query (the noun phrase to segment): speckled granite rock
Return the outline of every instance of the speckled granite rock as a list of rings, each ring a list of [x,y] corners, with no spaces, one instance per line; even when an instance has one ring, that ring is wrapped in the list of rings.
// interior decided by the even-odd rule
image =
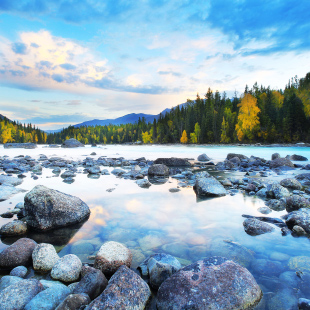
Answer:
[[[244,229],[247,234],[253,236],[259,235],[267,233],[274,231],[274,227],[266,223],[253,218],[247,218],[243,223]]]
[[[212,176],[208,176],[206,177],[200,177],[196,179],[196,182],[193,188],[196,193],[197,196],[206,197],[216,197],[225,196],[227,193],[225,189],[222,184],[213,177]]]
[[[100,248],[95,258],[94,267],[102,271],[104,274],[109,276],[116,272],[116,271],[120,266],[125,265],[128,267],[130,267],[132,260],[132,253],[127,247],[120,243],[112,241],[103,244]]]
[[[294,165],[289,159],[285,158],[277,158],[271,161],[270,162],[270,168],[276,168],[285,166],[288,167],[294,168]]]
[[[7,236],[12,236],[25,234],[27,231],[27,224],[19,220],[15,220],[15,221],[10,222],[3,225],[0,229],[0,235]]]
[[[32,254],[33,264],[33,266],[34,270],[42,272],[46,272],[50,271],[59,259],[59,257],[53,245],[45,243],[41,243],[36,246]]]
[[[26,275],[28,271],[26,267],[24,266],[17,266],[19,267],[15,267],[12,271],[11,269],[10,275],[12,276],[21,277],[19,278],[24,278]]]
[[[34,279],[27,280],[22,280],[6,288],[0,292],[0,301],[1,309],[10,310],[24,310],[25,306],[39,293],[43,290],[43,287],[39,281]]]
[[[233,262],[222,257],[211,257],[213,258],[201,260],[186,267],[180,270],[169,278],[160,286],[157,296],[157,307],[159,310],[168,309],[172,310],[187,309],[233,309],[237,310],[252,309],[260,300],[262,296],[262,292],[255,280],[248,270]]]
[[[69,294],[65,299],[55,310],[77,310],[81,309],[82,306],[85,306],[89,304],[91,300],[87,294]]]
[[[168,176],[169,174],[169,169],[166,165],[160,164],[153,164],[153,165],[149,167],[148,171],[148,175],[153,176]]]
[[[9,269],[11,269],[18,266],[26,266],[30,264],[32,260],[32,253],[34,249],[37,244],[34,240],[27,238],[21,238],[15,242],[10,246],[2,251],[0,254],[0,268]]]
[[[150,290],[148,286],[135,272],[131,270],[127,267],[123,265],[117,271],[110,279],[107,287],[100,296],[96,299],[86,308],[87,310],[116,309],[137,310],[141,310],[145,309],[145,307],[151,295]]]
[[[88,217],[90,213],[89,207],[79,198],[51,189],[41,185],[38,185],[25,195],[24,201],[26,218],[27,224],[31,227],[37,230],[47,230],[79,223]]]
[[[75,287],[72,293],[75,294],[79,294],[84,293],[88,295],[91,299],[92,300],[99,296],[101,294],[108,284],[108,282],[106,278],[103,273],[99,270],[88,266],[83,266],[81,271],[82,277],[80,281]]]
[[[296,211],[302,208],[309,208],[310,206],[310,201],[307,199],[301,196],[297,195],[293,195],[287,198],[286,199],[286,211],[289,212]]]
[[[61,146],[63,148],[71,148],[80,147],[84,147],[84,144],[83,144],[77,140],[73,138],[69,139],[63,142]]]
[[[302,208],[298,210],[291,212],[283,217],[285,219],[287,226],[291,229],[296,225],[302,227],[305,231],[306,233],[310,234],[310,209],[308,208]]]
[[[296,190],[301,190],[302,188],[302,187],[301,183],[297,180],[293,178],[288,178],[284,179],[280,181],[280,185],[284,187]]]
[[[15,284],[23,280],[22,278],[15,276],[9,275],[11,276],[3,276],[0,280],[0,291],[1,291],[7,287],[11,285]]]
[[[79,278],[82,266],[82,264],[80,260],[76,255],[72,254],[68,254],[58,260],[52,269],[51,273],[51,277],[55,280],[59,280],[65,282],[73,282],[77,280]]]

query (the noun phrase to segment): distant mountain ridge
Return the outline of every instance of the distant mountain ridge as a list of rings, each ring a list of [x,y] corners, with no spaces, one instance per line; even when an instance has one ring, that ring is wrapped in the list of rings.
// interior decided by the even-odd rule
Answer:
[[[172,110],[168,108],[167,108],[160,113],[156,115],[147,114],[141,113],[133,113],[129,114],[113,119],[108,119],[102,120],[96,119],[88,121],[73,125],[73,127],[78,128],[82,126],[98,126],[113,125],[117,125],[133,123],[138,122],[139,118],[142,119],[142,117],[144,117],[146,122],[153,122],[155,118],[157,120],[158,120],[161,113],[164,117],[165,114],[170,112]],[[62,128],[57,130],[46,130],[45,132],[49,133],[53,133],[62,132]],[[178,105],[181,107],[187,104],[185,103]]]

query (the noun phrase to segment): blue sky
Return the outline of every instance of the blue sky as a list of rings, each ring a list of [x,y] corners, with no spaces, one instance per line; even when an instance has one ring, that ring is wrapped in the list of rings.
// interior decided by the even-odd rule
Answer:
[[[202,97],[209,87],[232,96],[236,90],[240,95],[247,84],[251,86],[256,82],[274,88],[283,88],[291,76],[303,77],[310,69],[310,14],[310,0],[293,1],[287,0],[278,1],[188,0],[169,1],[161,0],[143,0],[139,1],[109,0],[102,1],[94,0],[0,0],[0,113],[22,122],[31,122],[43,129],[56,129],[87,120],[112,118],[131,113],[142,113],[156,114],[165,109],[195,98],[197,91]]]

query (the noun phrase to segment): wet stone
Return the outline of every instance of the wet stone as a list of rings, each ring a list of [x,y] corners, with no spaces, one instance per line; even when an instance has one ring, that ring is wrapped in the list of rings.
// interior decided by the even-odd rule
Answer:
[[[80,260],[76,255],[72,254],[69,254],[59,259],[53,267],[51,273],[51,277],[56,280],[59,280],[65,282],[73,282],[77,280],[79,278],[82,266],[82,264]]]

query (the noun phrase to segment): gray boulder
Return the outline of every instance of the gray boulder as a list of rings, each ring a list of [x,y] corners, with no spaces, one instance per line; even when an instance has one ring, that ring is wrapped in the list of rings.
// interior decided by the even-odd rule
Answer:
[[[274,160],[282,157],[280,155],[279,153],[276,153],[272,154],[271,160]]]
[[[59,259],[53,267],[51,273],[51,277],[55,280],[59,280],[65,282],[73,282],[77,280],[79,278],[82,267],[82,263],[78,257],[73,254],[69,254]]]
[[[52,287],[48,288],[43,291],[39,293],[25,306],[25,310],[36,310],[40,309],[49,310],[54,310],[70,293],[70,289],[66,286],[62,284],[59,284]]]
[[[103,273],[99,270],[88,266],[83,266],[81,271],[82,277],[80,281],[75,287],[72,293],[75,294],[80,294],[84,293],[88,295],[92,301],[93,300],[101,294],[108,284],[108,282],[106,278]]]
[[[228,160],[232,160],[230,159],[237,157],[241,160],[246,160],[250,159],[246,156],[241,154],[230,153],[228,154],[226,159]]]
[[[289,167],[294,168],[294,165],[289,159],[285,158],[277,158],[271,161],[270,162],[270,168],[272,169],[285,166],[285,167]]]
[[[244,229],[247,234],[253,236],[259,235],[267,233],[274,231],[274,227],[266,223],[253,218],[247,218],[243,223]]]
[[[302,208],[298,210],[291,212],[285,216],[284,217],[286,223],[289,228],[292,229],[295,225],[299,226],[303,228],[307,234],[310,234],[310,209],[306,208]]]
[[[153,165],[149,167],[148,171],[148,175],[153,176],[168,176],[169,174],[169,169],[166,165],[162,164],[153,164]]]
[[[76,174],[73,172],[69,170],[65,171],[60,175],[61,179],[62,177],[63,179],[76,177]]]
[[[168,254],[160,253],[151,256],[142,262],[142,263],[139,267],[144,275],[145,273],[149,275],[150,280],[150,284],[154,289],[158,289],[162,283],[174,273],[181,269],[181,265],[179,261],[174,257]]]
[[[130,267],[132,260],[132,253],[127,247],[120,243],[112,241],[110,241],[103,244],[100,248],[95,258],[94,267],[102,271],[106,275],[110,276],[115,273],[118,268],[123,265]]]
[[[101,171],[99,166],[94,166],[87,169],[87,170],[89,174],[99,174]]]
[[[81,199],[46,187],[41,185],[38,185],[25,195],[24,201],[26,218],[27,224],[31,227],[37,230],[47,230],[70,225],[81,222],[89,216],[90,212],[89,208]]]
[[[53,245],[45,243],[37,244],[32,254],[33,266],[34,270],[41,272],[49,272],[54,266],[59,259],[59,257]]]
[[[227,193],[225,189],[222,184],[213,177],[211,176],[208,176],[204,177],[198,177],[193,188],[197,196],[204,197],[216,197],[225,196]]]
[[[29,279],[27,280],[22,280],[17,283],[11,285],[0,292],[0,301],[1,309],[10,310],[24,310],[25,306],[39,293],[43,290],[43,286],[38,280],[34,279]]]
[[[28,269],[24,266],[18,266],[11,270],[10,275],[11,276],[23,278],[25,277],[28,271]]]
[[[34,249],[37,244],[34,240],[27,238],[21,238],[8,247],[3,250],[0,254],[0,267],[6,269],[12,269],[18,266],[27,266],[31,263],[32,259],[32,253]]]
[[[87,294],[69,294],[65,299],[55,310],[78,310],[83,309],[83,306],[85,306],[89,304],[91,300]]]
[[[190,162],[186,159],[182,158],[177,158],[171,157],[173,158],[159,158],[154,161],[154,164],[161,164],[165,165],[169,167],[186,166],[190,167],[191,166]]]
[[[293,155],[287,155],[286,158],[293,161],[308,161],[308,158],[305,157],[301,155],[297,155],[295,154]]]
[[[70,139],[69,139],[63,142],[61,146],[63,148],[69,148],[84,147],[84,144],[83,144],[77,140],[73,138],[72,138]]]
[[[197,160],[200,161],[210,161],[211,160],[206,154],[202,154],[198,156]]]
[[[34,143],[5,143],[4,146],[4,148],[17,148],[32,149],[37,148],[37,145]]]
[[[144,310],[151,295],[150,290],[148,286],[135,272],[131,270],[127,267],[123,265],[117,271],[110,279],[107,287],[100,296],[96,299],[86,308],[87,310],[108,309]]]
[[[11,285],[15,284],[23,280],[21,277],[10,275],[5,275],[7,276],[3,276],[0,280],[0,292]]]
[[[277,183],[271,183],[273,184],[268,184],[266,190],[266,197],[268,198],[275,199],[279,199],[290,196],[290,194],[288,190],[284,187]]]
[[[310,208],[310,201],[307,199],[301,196],[297,195],[293,195],[291,196],[286,198],[286,211],[289,212],[295,211],[300,209],[303,208]]]
[[[22,235],[26,233],[27,231],[27,224],[19,220],[15,220],[15,221],[4,224],[0,229],[0,235],[5,236],[11,236]]]
[[[140,187],[143,188],[148,188],[152,185],[151,184],[147,179],[141,179],[134,182]]]
[[[250,309],[257,305],[262,297],[262,291],[249,271],[234,262],[222,257],[212,257],[212,258],[201,260],[188,266],[183,268],[162,283],[158,291],[157,298],[157,306],[158,310],[171,309],[171,310],[184,309]]]
[[[300,190],[302,189],[302,185],[301,184],[298,180],[291,178],[288,178],[284,179],[280,181],[280,185],[287,188],[295,190]]]

